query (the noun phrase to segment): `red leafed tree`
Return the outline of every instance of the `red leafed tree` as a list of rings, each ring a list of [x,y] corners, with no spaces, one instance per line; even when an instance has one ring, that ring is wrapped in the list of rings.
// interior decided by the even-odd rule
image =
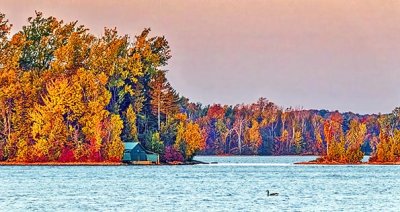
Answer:
[[[216,104],[211,106],[210,107],[208,110],[207,116],[210,118],[218,119],[222,119],[224,117],[225,111],[223,107],[222,108],[220,104]]]

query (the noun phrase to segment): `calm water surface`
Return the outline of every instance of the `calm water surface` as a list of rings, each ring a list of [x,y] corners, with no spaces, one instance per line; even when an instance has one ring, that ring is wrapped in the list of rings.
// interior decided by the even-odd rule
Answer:
[[[0,167],[0,211],[80,211],[84,210],[109,211],[375,211],[400,211],[400,166],[327,166],[293,165],[294,162],[314,159],[314,157],[292,156],[266,157],[197,157],[196,159],[209,162],[217,162],[219,164],[187,166],[131,166],[109,167],[40,167]],[[273,192],[278,192],[280,196],[270,197],[266,196],[267,189]]]

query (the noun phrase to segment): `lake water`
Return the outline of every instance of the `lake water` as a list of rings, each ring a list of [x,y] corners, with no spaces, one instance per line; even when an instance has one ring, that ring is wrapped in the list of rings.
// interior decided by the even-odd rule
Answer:
[[[373,166],[367,165],[349,166],[293,165],[294,162],[311,160],[316,157],[290,156],[268,157],[210,157],[197,157],[195,159],[210,162],[218,162],[218,164],[187,166],[159,166],[75,167],[70,166],[60,167],[45,167],[41,166],[21,167],[0,167],[0,211],[80,211],[85,210],[94,211],[374,211],[400,211],[400,166]],[[279,196],[266,196],[266,190],[279,193]]]

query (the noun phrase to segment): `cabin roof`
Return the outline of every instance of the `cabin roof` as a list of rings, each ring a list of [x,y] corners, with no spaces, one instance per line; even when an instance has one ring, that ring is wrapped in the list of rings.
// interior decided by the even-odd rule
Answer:
[[[129,150],[133,149],[138,145],[140,145],[139,142],[124,142],[124,144],[125,150]]]
[[[155,154],[159,155],[158,154],[148,150],[143,147],[140,143],[141,142],[124,142],[124,146],[125,148],[123,149],[127,150],[131,150],[135,148],[137,146],[138,146],[146,152],[146,154]]]
[[[144,160],[151,161],[157,163],[159,163],[159,154],[147,150],[139,143],[141,142],[124,142],[123,141],[125,150],[124,149],[123,161],[146,161]],[[134,150],[135,148],[135,151],[131,151]]]

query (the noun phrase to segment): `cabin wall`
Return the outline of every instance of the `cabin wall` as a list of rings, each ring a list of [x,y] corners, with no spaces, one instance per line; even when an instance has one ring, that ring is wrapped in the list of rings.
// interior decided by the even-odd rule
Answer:
[[[159,164],[159,155],[157,154],[147,154],[147,160],[157,164]]]
[[[144,149],[140,148],[140,146],[136,146],[135,148],[131,150],[131,160],[134,161],[146,161],[147,159],[146,153]]]

